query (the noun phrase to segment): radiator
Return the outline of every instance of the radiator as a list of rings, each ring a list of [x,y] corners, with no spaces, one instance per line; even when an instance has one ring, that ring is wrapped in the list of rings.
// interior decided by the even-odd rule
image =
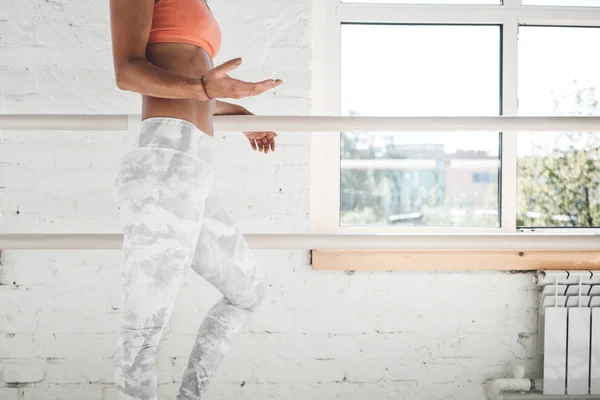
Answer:
[[[566,394],[571,395],[600,394],[600,271],[540,271],[538,282],[541,288],[539,328],[540,348],[543,354],[543,393],[550,395]]]

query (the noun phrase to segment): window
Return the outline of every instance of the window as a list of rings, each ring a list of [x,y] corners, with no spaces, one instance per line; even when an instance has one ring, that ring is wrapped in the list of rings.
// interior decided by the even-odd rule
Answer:
[[[341,26],[341,94],[342,114],[352,116],[498,115],[500,111],[500,26],[413,25],[374,25],[352,24]],[[498,226],[498,180],[489,181],[487,185],[472,185],[468,178],[474,173],[483,174],[490,170],[498,177],[500,140],[498,133],[466,133],[458,136],[436,133],[414,135],[409,134],[344,132],[341,137],[341,198],[340,217],[341,225],[378,225],[394,224],[436,226]],[[364,79],[364,72],[379,65],[377,75]],[[366,57],[358,48],[369,48],[370,56]],[[495,214],[484,214],[483,210],[493,210]],[[393,52],[388,48],[393,43]]]
[[[314,77],[314,114],[354,116],[391,116],[598,115],[600,108],[600,57],[593,50],[600,37],[600,10],[598,0],[339,0],[325,0],[315,3],[321,19],[315,17],[316,38]],[[600,135],[583,132],[546,133],[512,132],[419,133],[342,132],[338,135],[315,135],[312,202],[314,232],[513,232],[553,228],[600,228]]]
[[[520,133],[518,140],[518,225],[528,227],[600,227],[600,135],[596,133],[568,132],[558,133],[544,132],[540,133]],[[519,115],[573,115],[588,116],[600,114],[600,54],[588,51],[600,42],[600,28],[563,27],[520,27],[519,39]]]

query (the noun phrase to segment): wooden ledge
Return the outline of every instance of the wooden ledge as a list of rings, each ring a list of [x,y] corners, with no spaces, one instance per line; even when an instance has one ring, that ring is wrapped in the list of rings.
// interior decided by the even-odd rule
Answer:
[[[335,250],[312,250],[312,265],[314,270],[347,270],[364,271],[387,270],[477,270],[481,271],[492,270],[500,271],[519,270],[596,270],[600,269],[600,251],[591,250],[585,251],[565,251],[471,250],[374,251]]]

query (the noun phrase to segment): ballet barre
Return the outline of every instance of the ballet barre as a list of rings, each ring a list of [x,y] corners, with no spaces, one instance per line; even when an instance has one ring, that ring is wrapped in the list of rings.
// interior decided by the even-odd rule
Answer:
[[[554,250],[595,251],[600,249],[600,236],[592,233],[453,233],[415,233],[408,234],[352,233],[314,234],[246,234],[245,238],[252,249],[309,249],[332,250],[418,250],[534,250],[549,251]],[[600,132],[600,117],[579,116],[575,117],[526,117],[510,116],[470,117],[341,117],[319,116],[216,116],[215,121],[216,129],[222,131],[259,130],[298,132],[337,132],[346,131],[369,132],[467,132],[500,131],[555,132],[567,131],[586,132]],[[128,131],[140,124],[141,116],[134,114],[111,115],[95,114],[0,114],[0,130],[43,131]],[[0,234],[0,250],[67,249],[122,249],[123,235],[118,233],[41,233],[15,234]]]
[[[488,250],[547,251],[558,250],[587,251],[600,249],[600,236],[591,234],[534,234],[530,233],[511,234],[375,234],[300,234],[273,233],[269,234],[249,234],[243,235],[252,249],[351,250]],[[76,234],[46,234],[28,233],[26,234],[0,234],[0,250],[32,250],[117,249],[122,249],[123,234],[92,234],[88,233]]]
[[[215,128],[220,131],[268,131],[291,132],[445,132],[494,132],[513,131],[536,132],[600,132],[600,117],[586,116],[528,117],[523,116],[451,117],[357,117],[327,116],[215,116]],[[0,114],[0,130],[24,130],[37,131],[48,130],[115,131],[126,131],[140,123],[141,115],[67,114]]]

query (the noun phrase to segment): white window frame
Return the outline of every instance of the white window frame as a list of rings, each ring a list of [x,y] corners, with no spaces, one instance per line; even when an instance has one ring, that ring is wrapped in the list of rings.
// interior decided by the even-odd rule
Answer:
[[[504,0],[504,5],[427,5],[342,3],[338,0],[313,0],[313,37],[312,114],[339,116],[341,107],[341,24],[346,23],[392,23],[502,25],[502,104],[503,116],[517,116],[518,90],[518,38],[519,26],[527,25],[540,26],[555,26],[600,27],[600,7],[523,6],[520,0]],[[414,233],[459,234],[468,233],[525,234],[529,232],[588,234],[600,234],[600,228],[548,228],[520,230],[516,227],[517,205],[517,132],[502,132],[500,216],[500,227],[484,227],[378,226],[340,226],[340,137],[335,134],[314,133],[312,141],[312,162],[311,202],[312,232],[317,233]]]

